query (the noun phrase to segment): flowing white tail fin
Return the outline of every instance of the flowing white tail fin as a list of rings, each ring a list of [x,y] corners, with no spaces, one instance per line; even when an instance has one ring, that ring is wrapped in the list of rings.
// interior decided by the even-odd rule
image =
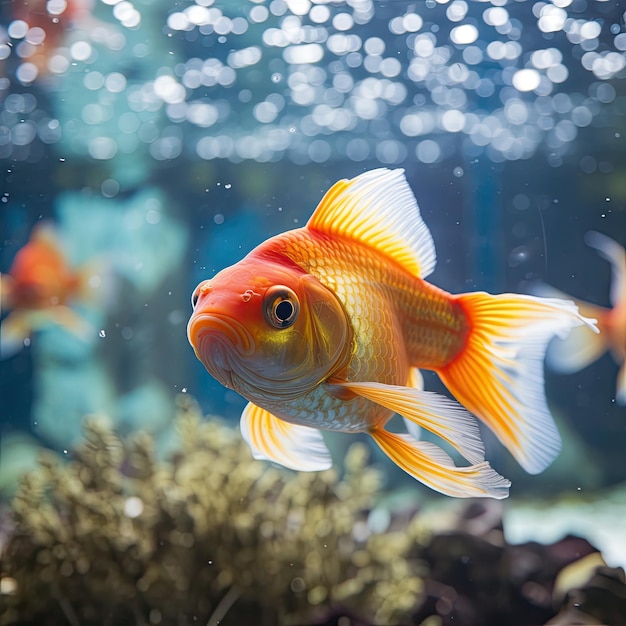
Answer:
[[[555,336],[564,337],[572,327],[586,325],[597,331],[594,321],[583,317],[574,303],[566,301],[511,294],[494,295],[478,292],[457,296],[465,311],[471,328],[465,347],[448,365],[437,371],[448,388],[461,403],[489,426],[527,472],[540,473],[553,461],[560,449],[560,437],[547,405],[544,390],[543,363],[548,342]]]

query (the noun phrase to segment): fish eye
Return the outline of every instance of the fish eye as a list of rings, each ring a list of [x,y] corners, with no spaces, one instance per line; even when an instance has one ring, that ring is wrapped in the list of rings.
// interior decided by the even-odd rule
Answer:
[[[286,286],[276,285],[268,289],[265,295],[264,304],[264,314],[267,321],[276,328],[284,329],[290,327],[296,320],[299,313],[299,302],[295,292]]]
[[[195,309],[196,306],[199,298],[198,288],[193,292],[191,299],[192,308]]]

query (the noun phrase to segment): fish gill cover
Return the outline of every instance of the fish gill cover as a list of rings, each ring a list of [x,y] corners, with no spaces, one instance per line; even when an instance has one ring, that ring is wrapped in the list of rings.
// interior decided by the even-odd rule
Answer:
[[[626,77],[626,39],[623,11],[619,3],[591,0],[469,2],[464,0],[411,2],[296,0],[203,0],[169,3],[147,0],[103,0],[90,9],[84,0],[49,0],[38,14],[4,6],[6,27],[0,29],[0,58],[6,74],[0,79],[0,157],[32,161],[42,157],[41,145],[58,143],[75,153],[101,160],[140,152],[162,161],[184,158],[274,161],[285,158],[297,164],[343,159],[360,162],[372,157],[389,166],[412,159],[433,164],[460,150],[469,158],[485,155],[494,162],[529,158],[544,149],[551,164],[558,167],[582,129],[624,112],[624,100],[617,95],[618,79]],[[69,29],[64,38],[57,36],[59,24]]]

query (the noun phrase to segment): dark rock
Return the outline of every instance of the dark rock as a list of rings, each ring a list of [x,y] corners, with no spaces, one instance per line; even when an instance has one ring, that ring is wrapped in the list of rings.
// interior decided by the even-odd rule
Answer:
[[[588,583],[581,588],[570,591],[566,594],[560,612],[546,624],[555,625],[601,624],[605,626],[626,626],[626,580],[624,570],[620,568],[598,567]]]

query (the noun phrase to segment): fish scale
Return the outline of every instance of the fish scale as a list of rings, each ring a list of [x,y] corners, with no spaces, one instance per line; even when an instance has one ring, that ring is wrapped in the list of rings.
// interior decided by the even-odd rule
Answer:
[[[353,242],[345,242],[318,235],[303,228],[279,236],[269,241],[281,247],[285,255],[314,275],[326,286],[337,295],[348,312],[357,337],[366,343],[381,332],[381,323],[387,328],[395,328],[399,324],[402,331],[402,343],[410,366],[432,369],[445,365],[463,348],[469,328],[469,323],[461,305],[443,290],[411,274],[376,251]],[[385,319],[377,319],[376,315],[381,309],[388,313]],[[376,307],[371,298],[376,296],[381,298]],[[381,345],[388,345],[387,338],[382,338]],[[396,385],[406,381],[395,380]],[[375,359],[383,354],[373,354]],[[312,265],[309,259],[316,259]]]

